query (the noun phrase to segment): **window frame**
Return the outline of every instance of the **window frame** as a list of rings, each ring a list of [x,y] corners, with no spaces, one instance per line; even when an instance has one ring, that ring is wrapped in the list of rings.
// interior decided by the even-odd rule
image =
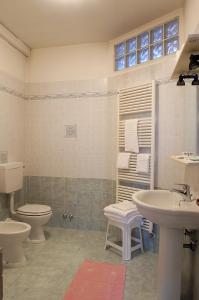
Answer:
[[[180,46],[180,20],[179,16],[176,16],[171,19],[164,22],[144,31],[142,31],[124,40],[119,42],[116,44],[114,44],[114,71],[118,72],[119,71],[124,71],[151,61],[155,61],[164,57],[168,55],[174,54],[179,50]],[[177,21],[177,34],[167,37],[166,36],[166,26],[170,23],[174,22]],[[152,41],[152,34],[155,29],[160,28],[158,27],[162,27],[162,39],[158,41]],[[153,47],[161,44],[162,46],[162,55],[158,57],[154,58],[152,56],[152,51]],[[167,45],[169,41],[173,41],[171,40],[176,40],[177,42],[177,50],[171,53],[168,53],[167,49]],[[139,47],[139,38],[146,33],[148,33],[148,43],[147,45],[143,47]],[[148,49],[148,58],[145,62],[144,60],[143,62],[139,61],[139,53],[144,49]],[[135,39],[136,41],[136,49],[132,51],[127,51],[128,47],[128,41]],[[136,54],[136,63],[132,65],[127,65],[127,61],[128,57],[132,54]],[[124,51],[121,55],[116,55],[116,50],[118,45],[121,45],[119,44],[124,44]],[[122,68],[117,68],[117,61],[121,59],[124,59],[124,67]]]

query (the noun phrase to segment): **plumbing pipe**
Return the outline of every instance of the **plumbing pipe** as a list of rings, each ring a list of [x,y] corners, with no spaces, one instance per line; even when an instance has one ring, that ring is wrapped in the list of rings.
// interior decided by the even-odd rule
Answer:
[[[11,215],[16,215],[16,212],[14,206],[14,198],[15,192],[11,192],[13,193],[10,193],[9,198],[10,196],[10,209]]]

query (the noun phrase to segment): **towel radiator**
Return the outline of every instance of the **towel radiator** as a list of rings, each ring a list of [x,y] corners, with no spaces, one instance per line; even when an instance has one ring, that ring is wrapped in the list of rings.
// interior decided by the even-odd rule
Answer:
[[[148,189],[153,189],[154,187],[155,141],[155,109],[156,87],[155,81],[122,89],[118,91],[117,128],[117,144],[118,152],[125,152],[125,121],[128,119],[138,119],[138,131],[139,153],[150,153],[150,170],[148,174],[138,173],[136,171],[137,153],[132,153],[130,157],[129,169],[117,169],[116,192],[116,200],[119,201],[127,200],[132,201],[132,194],[139,190]],[[151,222],[143,218],[142,228],[146,230],[151,234],[153,227]]]

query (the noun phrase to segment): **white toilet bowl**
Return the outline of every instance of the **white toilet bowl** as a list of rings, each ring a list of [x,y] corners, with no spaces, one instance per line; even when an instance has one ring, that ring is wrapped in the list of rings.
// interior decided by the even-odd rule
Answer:
[[[26,257],[25,257],[23,248],[22,244],[28,237],[31,229],[30,225],[25,223],[13,221],[1,221],[0,224],[0,247],[2,247],[3,251],[3,262],[5,266],[10,267],[15,267],[23,265],[26,263]]]
[[[26,205],[19,207],[16,211],[16,215],[17,219],[23,222],[27,223],[31,225],[31,231],[29,237],[29,239],[33,242],[40,242],[45,241],[45,237],[44,233],[43,226],[48,223],[52,215],[52,211],[50,206],[37,204],[26,204]]]

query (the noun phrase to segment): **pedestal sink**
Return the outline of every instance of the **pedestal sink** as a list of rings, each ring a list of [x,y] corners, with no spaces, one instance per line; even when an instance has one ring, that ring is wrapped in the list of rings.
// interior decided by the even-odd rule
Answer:
[[[185,228],[192,229],[199,229],[199,207],[196,203],[196,201],[189,202],[185,202],[179,194],[165,190],[147,190],[136,192],[133,196],[133,200],[139,211],[144,217],[153,222],[160,225],[160,235],[159,256],[158,279],[158,300],[180,300],[181,282],[181,268],[182,262],[183,240],[183,233]]]

